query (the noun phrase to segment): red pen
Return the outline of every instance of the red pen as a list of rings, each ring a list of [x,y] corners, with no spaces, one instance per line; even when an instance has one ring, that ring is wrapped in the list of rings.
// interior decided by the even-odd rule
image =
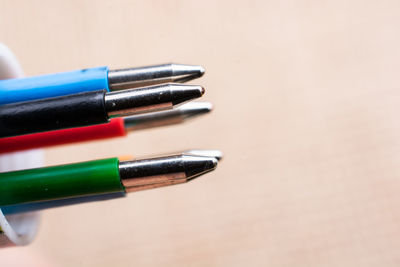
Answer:
[[[116,137],[121,137],[126,136],[128,132],[137,130],[182,123],[188,119],[210,112],[213,106],[207,102],[191,102],[182,105],[174,109],[120,118],[111,119],[109,123],[84,127],[75,128],[31,134],[4,138],[0,138],[0,153],[5,153],[31,149],[47,147],[66,144],[104,139]]]

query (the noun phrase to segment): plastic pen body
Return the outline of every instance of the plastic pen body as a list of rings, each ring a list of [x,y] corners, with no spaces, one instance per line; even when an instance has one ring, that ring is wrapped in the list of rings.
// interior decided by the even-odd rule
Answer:
[[[94,91],[104,89],[109,91],[108,80],[108,67],[96,67],[74,71],[51,74],[31,77],[16,79],[11,79],[0,81],[0,105],[6,104],[54,97],[79,93],[89,91]]]
[[[70,198],[74,197],[106,194],[120,192],[124,192],[125,189],[121,182],[118,166],[119,162],[118,158],[105,159],[79,163],[49,167],[3,173],[0,173],[0,207],[19,204],[35,202]]]
[[[109,122],[109,118],[105,108],[104,98],[106,90],[98,91],[88,92],[65,96],[25,102],[4,105],[0,105],[0,137],[8,137],[47,131],[86,126],[100,124]]]
[[[5,138],[0,138],[0,153],[6,153],[37,148],[41,148],[59,145],[98,140],[116,137],[126,136],[127,133],[124,126],[124,120],[121,118],[115,118],[110,120],[110,123],[101,124],[84,127],[72,128],[55,131],[44,132]]]

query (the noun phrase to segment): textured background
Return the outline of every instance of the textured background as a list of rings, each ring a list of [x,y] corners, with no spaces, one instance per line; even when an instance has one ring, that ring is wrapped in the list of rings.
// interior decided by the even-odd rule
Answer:
[[[27,75],[33,75],[103,65],[114,68],[170,62],[205,65],[207,72],[203,79],[193,82],[203,84],[207,90],[203,99],[215,103],[215,111],[210,115],[184,125],[133,133],[128,138],[45,150],[47,163],[56,164],[129,154],[141,156],[193,148],[221,149],[227,155],[218,170],[190,184],[137,193],[126,199],[52,210],[44,212],[41,230],[35,242],[29,247],[0,250],[0,257],[18,264],[27,259],[31,265],[68,266],[385,266],[400,266],[400,224],[400,83],[399,79],[400,55],[400,1],[242,1],[75,1],[3,1],[0,5],[0,38],[17,54]]]

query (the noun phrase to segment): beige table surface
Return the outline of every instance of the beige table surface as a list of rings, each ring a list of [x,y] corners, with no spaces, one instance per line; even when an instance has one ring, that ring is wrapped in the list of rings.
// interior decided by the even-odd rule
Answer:
[[[400,260],[400,5],[398,1],[85,1],[0,1],[0,41],[6,43],[18,56],[27,76],[104,65],[114,68],[172,62],[204,65],[208,71],[203,78],[195,82],[204,85],[207,91],[203,99],[215,103],[215,111],[210,115],[184,125],[134,133],[127,138],[50,149],[46,150],[46,162],[50,165],[130,154],[142,156],[193,148],[221,149],[227,155],[216,171],[190,184],[136,193],[125,199],[51,210],[43,213],[41,230],[35,242],[26,248],[13,248],[0,251],[0,259],[10,258],[14,265],[28,259],[31,266],[83,266],[400,266]]]

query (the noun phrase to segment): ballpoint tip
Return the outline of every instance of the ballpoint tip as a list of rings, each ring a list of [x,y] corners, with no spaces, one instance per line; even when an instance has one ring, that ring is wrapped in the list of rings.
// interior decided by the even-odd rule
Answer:
[[[179,111],[180,109],[182,113],[205,113],[209,112],[213,110],[213,105],[209,102],[190,102],[185,104],[184,104],[179,107]]]
[[[199,77],[202,77],[205,73],[205,68],[204,68],[201,66],[199,66]]]
[[[176,64],[172,63],[170,64],[172,71],[173,81],[182,83],[185,82],[198,78],[202,77],[205,73],[205,68],[201,66],[197,65],[192,65]]]
[[[201,96],[204,95],[205,91],[205,88],[201,86]]]
[[[183,103],[200,97],[204,94],[205,90],[202,86],[194,85],[173,84],[170,84],[171,91],[174,96],[174,100],[172,101],[173,105],[175,105]]]
[[[151,188],[162,187],[167,185],[178,184],[190,181],[209,172],[214,170],[218,164],[218,160],[213,157],[202,156],[180,153],[175,155],[146,159],[133,161],[124,161],[120,162],[118,167],[121,181],[127,192],[133,192]]]
[[[213,158],[212,162],[213,164],[213,169],[215,169],[217,167],[218,163],[218,159],[217,158]]]
[[[186,154],[184,163],[185,162],[187,178],[189,180],[191,180],[201,175],[214,170],[217,166],[218,165],[218,161],[216,158],[212,157],[201,156],[195,155],[187,155]]]
[[[211,112],[214,108],[213,104],[209,102],[203,102],[204,104],[204,108],[209,112]]]
[[[193,150],[189,150],[183,153],[199,156],[212,157],[218,160],[219,161],[223,159],[223,154],[221,151],[217,150],[200,150],[197,149]]]

